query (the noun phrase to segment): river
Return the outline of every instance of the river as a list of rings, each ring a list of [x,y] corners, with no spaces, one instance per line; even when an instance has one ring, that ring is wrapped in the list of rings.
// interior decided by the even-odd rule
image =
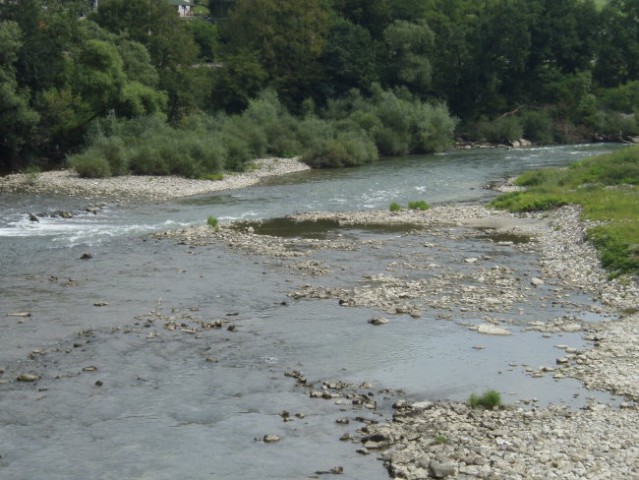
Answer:
[[[395,321],[378,329],[365,321],[379,312],[361,308],[347,308],[321,300],[291,300],[287,294],[307,282],[356,283],[407,247],[395,232],[355,230],[340,233],[366,240],[384,241],[387,249],[363,248],[349,256],[333,251],[327,259],[345,268],[322,279],[302,278],[269,258],[248,255],[219,246],[195,248],[152,237],[148,234],[204,223],[211,214],[222,221],[276,218],[298,212],[386,209],[390,203],[425,199],[430,203],[486,201],[495,194],[483,186],[534,168],[563,165],[584,157],[618,148],[612,145],[587,145],[509,150],[475,150],[389,160],[356,169],[305,172],[267,180],[254,187],[155,205],[100,205],[95,213],[86,211],[87,200],[0,193],[0,467],[0,479],[294,479],[318,476],[336,466],[343,467],[342,479],[382,479],[389,477],[375,455],[359,455],[357,443],[338,441],[345,432],[354,435],[364,424],[361,417],[383,421],[395,399],[462,399],[488,388],[500,390],[506,402],[562,403],[579,406],[592,394],[609,401],[607,395],[587,391],[575,380],[534,379],[523,373],[524,366],[552,364],[557,356],[556,343],[582,344],[579,334],[564,334],[550,338],[522,329],[510,337],[483,337],[457,323],[426,315],[420,320]],[[286,372],[299,371],[318,389],[323,381],[346,381],[377,402],[377,408],[354,408],[343,399],[315,399]],[[494,248],[481,236],[464,242],[444,241],[425,232],[419,241],[435,244],[455,258],[476,256]],[[535,257],[511,251],[489,253],[524,275],[536,273]],[[529,315],[552,317],[564,314],[541,300],[528,308]],[[73,211],[73,218],[41,216],[39,222],[30,222],[29,215],[57,211]],[[25,372],[41,377],[35,382],[14,381]],[[278,443],[263,442],[267,434],[279,435]],[[588,302],[575,291],[575,302]],[[348,416],[350,424],[335,422]]]

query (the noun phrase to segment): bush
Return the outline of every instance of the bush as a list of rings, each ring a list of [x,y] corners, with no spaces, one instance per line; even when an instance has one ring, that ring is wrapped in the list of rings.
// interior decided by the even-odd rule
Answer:
[[[389,207],[389,210],[392,212],[398,212],[402,209],[401,208],[400,204],[396,202],[392,202]]]
[[[215,229],[218,227],[219,223],[217,218],[213,216],[209,216],[207,219],[207,222],[208,226],[214,229]]]
[[[501,398],[500,393],[494,390],[489,390],[485,392],[480,396],[474,393],[470,395],[469,402],[471,408],[475,409],[479,408],[490,409],[495,409],[501,405]]]
[[[159,154],[158,150],[146,144],[135,149],[130,156],[130,167],[133,174],[140,175],[169,175],[169,168],[166,162]]]
[[[336,138],[323,141],[317,146],[307,151],[302,157],[302,161],[308,165],[315,168],[323,168],[350,167],[375,162],[378,158],[377,149],[371,140],[361,135],[357,135],[352,133],[341,135]]]
[[[414,210],[420,210],[424,211],[429,209],[430,205],[425,201],[423,200],[419,200],[421,201],[410,201],[408,204],[408,208]]]
[[[554,143],[553,128],[553,120],[548,112],[539,110],[529,110],[522,115],[523,137],[536,144],[548,145]]]
[[[80,177],[85,178],[105,178],[111,176],[111,171],[108,160],[94,150],[89,150],[89,151],[71,156],[68,160],[69,165],[77,172]]]
[[[510,143],[523,137],[524,131],[521,120],[518,117],[512,116],[499,117],[491,121],[483,121],[479,122],[477,130],[481,140],[493,143]]]

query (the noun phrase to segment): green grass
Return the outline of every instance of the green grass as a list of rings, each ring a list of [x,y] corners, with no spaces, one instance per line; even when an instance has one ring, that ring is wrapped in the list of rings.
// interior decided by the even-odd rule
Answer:
[[[632,274],[639,274],[639,194],[637,190],[639,183],[639,147],[629,147],[615,152],[590,158],[574,163],[567,168],[538,170],[524,173],[516,181],[516,185],[526,186],[526,191],[509,193],[501,195],[491,202],[492,207],[506,209],[513,212],[527,212],[548,210],[568,204],[576,204],[581,206],[584,219],[597,221],[603,224],[589,230],[588,237],[599,250],[602,264],[610,273],[611,278],[627,273]]]
[[[500,393],[494,390],[489,390],[480,395],[474,393],[470,395],[469,402],[470,406],[474,409],[482,408],[485,409],[493,409],[501,405],[501,397]]]
[[[401,206],[400,204],[396,202],[392,202],[389,207],[389,210],[392,212],[398,212],[401,210]]]
[[[207,223],[211,228],[216,229],[218,226],[219,222],[217,218],[213,216],[209,216],[207,219]]]
[[[420,201],[410,201],[408,204],[408,208],[414,210],[420,210],[424,211],[429,209],[431,207],[430,206],[427,202],[423,200],[418,200]]]

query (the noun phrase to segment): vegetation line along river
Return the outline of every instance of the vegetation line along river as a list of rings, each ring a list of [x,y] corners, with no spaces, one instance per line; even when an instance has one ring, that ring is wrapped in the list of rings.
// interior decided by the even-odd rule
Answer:
[[[242,189],[155,204],[137,203],[121,206],[109,201],[33,193],[2,192],[0,319],[0,476],[14,479],[155,478],[301,478],[340,474],[345,478],[385,479],[389,474],[402,478],[589,478],[635,478],[638,458],[636,357],[638,289],[634,281],[608,280],[587,241],[577,208],[567,206],[552,214],[516,216],[477,205],[495,194],[481,187],[536,166],[563,164],[609,147],[578,146],[514,151],[463,152],[384,163],[349,171],[301,172]],[[493,411],[471,410],[465,403],[471,393],[497,389],[507,407]],[[431,210],[390,212],[387,205],[423,199],[433,203]],[[209,214],[221,219],[217,230],[205,225]]]

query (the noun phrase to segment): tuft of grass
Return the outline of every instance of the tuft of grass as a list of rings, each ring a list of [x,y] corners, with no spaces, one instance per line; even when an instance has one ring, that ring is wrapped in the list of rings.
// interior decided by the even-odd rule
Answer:
[[[448,443],[449,440],[448,437],[442,434],[439,434],[435,436],[435,442],[439,444],[444,444]]]
[[[221,173],[208,173],[206,174],[200,175],[199,179],[203,180],[216,181],[220,181],[224,179],[224,175]]]
[[[219,223],[218,219],[217,218],[213,216],[209,216],[207,219],[207,223],[211,228],[215,229],[218,227]]]
[[[398,212],[401,210],[401,206],[400,204],[396,202],[392,202],[389,207],[389,210],[392,212]]]
[[[602,264],[610,273],[611,278],[626,274],[639,273],[639,194],[636,189],[639,184],[639,147],[628,147],[614,152],[585,159],[575,163],[566,168],[537,170],[524,173],[516,181],[517,185],[525,186],[526,190],[522,192],[514,192],[501,195],[491,202],[492,207],[506,209],[513,212],[526,212],[550,210],[567,204],[576,204],[581,206],[584,219],[603,222],[588,231],[588,237],[598,249]]]
[[[500,393],[494,390],[488,390],[481,395],[479,395],[474,393],[470,395],[469,402],[471,408],[476,409],[480,408],[487,409],[494,409],[501,405],[501,397]]]
[[[420,200],[418,201],[410,201],[408,204],[408,208],[414,210],[420,210],[424,211],[430,209],[430,205],[425,201],[424,200]]]

